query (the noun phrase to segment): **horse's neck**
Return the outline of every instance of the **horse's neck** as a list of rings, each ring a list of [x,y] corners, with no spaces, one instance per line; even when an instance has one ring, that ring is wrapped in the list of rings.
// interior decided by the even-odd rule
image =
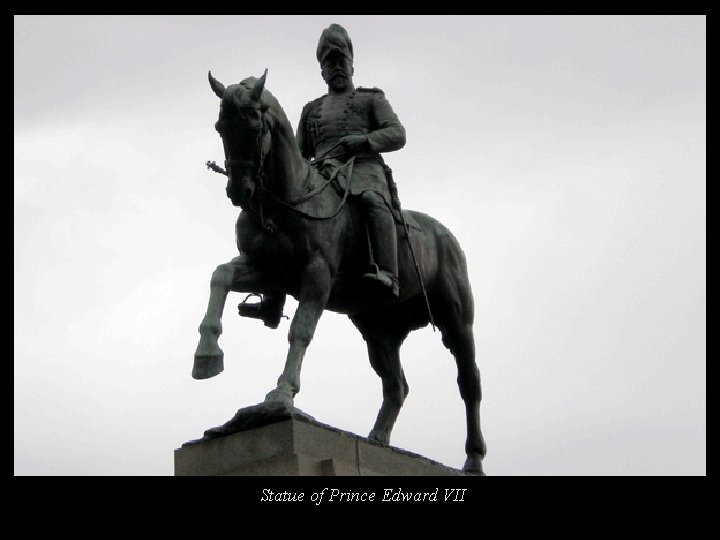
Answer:
[[[276,127],[273,133],[272,149],[269,158],[268,182],[275,195],[283,200],[289,200],[298,195],[302,188],[305,178],[308,173],[308,163],[301,155],[293,132],[289,122],[285,121],[276,121]]]

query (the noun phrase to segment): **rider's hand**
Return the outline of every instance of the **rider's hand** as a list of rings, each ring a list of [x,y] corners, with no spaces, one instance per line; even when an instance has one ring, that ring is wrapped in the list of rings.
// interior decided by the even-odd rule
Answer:
[[[366,136],[362,135],[347,135],[340,139],[339,143],[340,142],[343,146],[346,152],[352,155],[360,153],[364,151],[369,151],[370,149],[369,143]]]

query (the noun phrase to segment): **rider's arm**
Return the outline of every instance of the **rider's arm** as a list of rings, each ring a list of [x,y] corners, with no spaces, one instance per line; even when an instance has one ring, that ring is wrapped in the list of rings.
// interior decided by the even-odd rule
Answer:
[[[405,130],[384,94],[381,90],[377,90],[373,92],[372,105],[372,115],[377,128],[366,135],[372,152],[388,152],[401,149],[406,144],[406,139]]]

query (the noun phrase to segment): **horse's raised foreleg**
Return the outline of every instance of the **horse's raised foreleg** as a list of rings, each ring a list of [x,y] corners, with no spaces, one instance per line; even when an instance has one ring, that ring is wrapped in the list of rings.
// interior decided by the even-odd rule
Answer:
[[[218,339],[223,330],[221,321],[228,291],[245,291],[258,289],[260,275],[249,262],[246,256],[241,255],[227,263],[219,265],[212,275],[210,286],[211,290],[206,313],[199,327],[200,339],[196,350],[192,377],[196,379],[204,379],[212,377],[223,371],[223,352],[218,344]]]
[[[304,270],[301,285],[301,289],[298,301],[298,307],[292,320],[288,337],[289,347],[283,372],[278,380],[277,387],[266,395],[265,402],[279,401],[289,406],[293,405],[294,396],[300,391],[300,374],[302,362],[308,346],[312,339],[319,319],[327,303],[331,287],[331,279],[330,272],[327,262],[319,256]]]

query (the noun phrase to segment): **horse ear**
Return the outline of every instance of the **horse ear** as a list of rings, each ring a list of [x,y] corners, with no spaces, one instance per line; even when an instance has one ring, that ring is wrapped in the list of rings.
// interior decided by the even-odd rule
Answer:
[[[208,75],[209,82],[212,89],[217,96],[222,99],[224,95],[225,87],[224,85],[215,79],[209,70]]]
[[[267,75],[268,70],[266,68],[261,78],[257,80],[251,92],[250,96],[254,101],[258,101],[263,91]]]

